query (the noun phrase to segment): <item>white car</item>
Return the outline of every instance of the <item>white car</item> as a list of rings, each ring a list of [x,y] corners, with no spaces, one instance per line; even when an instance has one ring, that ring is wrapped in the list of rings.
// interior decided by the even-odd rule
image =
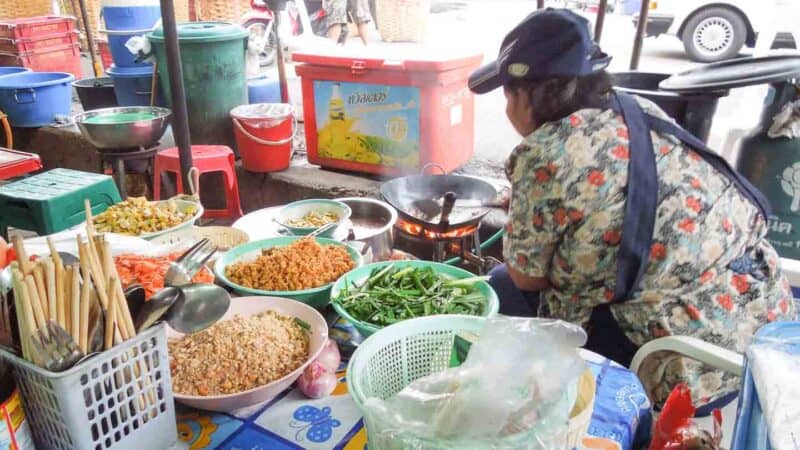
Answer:
[[[800,27],[797,17],[800,16],[800,0],[643,0],[650,1],[646,32],[648,37],[666,34],[678,37],[683,41],[685,51],[692,60],[703,62],[713,62],[732,58],[736,56],[744,46],[753,47],[759,32],[769,26],[776,27],[778,32],[777,39],[779,45],[793,42],[790,32],[793,28]],[[634,18],[634,23],[638,22],[638,13]]]

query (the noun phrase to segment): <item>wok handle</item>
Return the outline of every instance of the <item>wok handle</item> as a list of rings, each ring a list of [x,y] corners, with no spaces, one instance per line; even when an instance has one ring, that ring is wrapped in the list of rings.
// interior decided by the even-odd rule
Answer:
[[[443,233],[449,226],[449,216],[451,213],[455,203],[456,199],[456,194],[452,192],[447,192],[443,198],[443,203],[439,226]]]

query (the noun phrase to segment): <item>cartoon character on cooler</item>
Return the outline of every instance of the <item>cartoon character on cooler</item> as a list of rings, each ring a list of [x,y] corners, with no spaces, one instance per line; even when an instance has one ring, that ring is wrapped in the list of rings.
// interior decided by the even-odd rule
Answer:
[[[779,178],[783,191],[792,198],[790,209],[793,212],[800,210],[800,162],[798,162],[789,167],[785,168],[782,174]]]

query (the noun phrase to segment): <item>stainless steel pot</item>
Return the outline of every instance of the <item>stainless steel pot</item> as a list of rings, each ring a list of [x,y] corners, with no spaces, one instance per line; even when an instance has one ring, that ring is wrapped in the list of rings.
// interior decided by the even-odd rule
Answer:
[[[356,197],[336,199],[350,206],[352,213],[350,219],[353,231],[353,239],[365,243],[371,249],[373,261],[379,261],[388,260],[392,254],[394,242],[394,226],[397,220],[397,211],[386,203],[375,199]]]
[[[165,108],[144,106],[130,106],[98,109],[74,115],[75,122],[82,134],[92,145],[102,150],[117,150],[131,148],[148,147],[158,142],[164,134],[170,122],[171,111]],[[133,115],[130,120],[121,119],[95,122],[91,119],[101,116],[110,116],[128,114]],[[135,118],[140,114],[143,118]]]

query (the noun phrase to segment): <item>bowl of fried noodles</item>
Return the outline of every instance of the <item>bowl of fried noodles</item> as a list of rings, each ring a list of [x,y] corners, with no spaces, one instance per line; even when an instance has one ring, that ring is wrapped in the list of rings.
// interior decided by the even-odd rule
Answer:
[[[300,301],[316,308],[322,308],[327,305],[330,299],[330,290],[334,282],[344,274],[362,265],[362,257],[355,248],[335,240],[326,238],[296,237],[277,237],[247,243],[236,247],[227,252],[215,263],[214,268],[217,279],[241,295],[256,295],[288,298]]]
[[[323,199],[309,199],[286,204],[279,212],[276,219],[279,224],[296,236],[305,236],[321,227],[334,222],[338,225],[322,233],[321,237],[332,237],[339,226],[350,218],[352,211],[348,205],[340,201]]]

